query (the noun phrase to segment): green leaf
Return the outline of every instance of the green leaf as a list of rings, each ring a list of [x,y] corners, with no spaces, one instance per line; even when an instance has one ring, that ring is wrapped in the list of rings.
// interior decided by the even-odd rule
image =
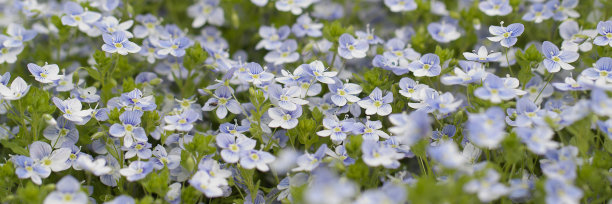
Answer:
[[[161,171],[156,172],[158,173],[153,173],[148,176],[145,180],[141,182],[146,191],[155,193],[160,196],[165,196],[168,190],[169,182],[168,184],[169,175],[169,171],[166,167]]]
[[[86,70],[87,71],[89,76],[98,81],[102,80],[101,79],[101,78],[100,74],[98,70],[91,67],[81,67],[81,68]]]

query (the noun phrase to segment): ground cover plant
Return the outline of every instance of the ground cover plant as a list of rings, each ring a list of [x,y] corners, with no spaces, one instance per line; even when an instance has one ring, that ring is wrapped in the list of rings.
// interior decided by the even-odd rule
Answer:
[[[0,0],[0,203],[354,203],[612,203],[612,0],[167,0]]]

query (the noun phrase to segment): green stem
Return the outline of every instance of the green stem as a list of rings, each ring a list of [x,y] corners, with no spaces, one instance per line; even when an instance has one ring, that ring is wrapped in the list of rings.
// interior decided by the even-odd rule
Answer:
[[[548,85],[550,82],[554,77],[555,76],[551,73],[549,73],[549,76],[546,76],[549,78],[546,83],[544,87],[540,90],[534,101],[535,102],[537,101],[544,90]]]
[[[506,48],[505,58],[506,58],[507,63],[509,71],[511,75],[511,76],[515,76],[512,70],[512,69],[508,56],[509,48]]]

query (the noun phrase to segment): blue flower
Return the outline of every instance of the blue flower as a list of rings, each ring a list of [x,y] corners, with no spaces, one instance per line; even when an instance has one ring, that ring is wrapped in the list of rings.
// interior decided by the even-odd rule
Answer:
[[[248,69],[246,77],[247,81],[252,83],[256,85],[260,84],[264,82],[270,81],[274,79],[274,75],[271,73],[263,71],[265,70],[257,63],[255,63],[251,62],[244,66]]]
[[[485,46],[481,46],[478,51],[477,53],[468,52],[464,52],[463,55],[467,60],[481,62],[481,63],[485,63],[489,62],[496,61],[501,57],[501,53],[500,52],[488,53],[487,49]]]
[[[491,148],[495,148],[499,146],[499,144],[504,138],[506,134],[505,130],[506,124],[504,120],[505,115],[502,109],[498,107],[493,107],[488,109],[485,113],[475,114],[470,114],[467,121],[465,129],[467,132],[467,138],[473,143],[478,146],[482,147]]]
[[[88,203],[87,193],[81,191],[81,186],[79,182],[71,175],[67,175],[57,182],[56,186],[56,190],[48,194],[45,199],[43,203]]]
[[[448,168],[458,169],[464,167],[467,163],[466,159],[461,153],[459,149],[455,143],[451,140],[447,141],[440,141],[437,145],[433,146],[429,146],[427,149],[427,155],[431,158],[445,167]]]
[[[216,142],[219,147],[222,148],[220,154],[224,161],[228,163],[235,163],[239,161],[242,152],[251,150],[256,146],[256,141],[252,139],[245,137],[237,137],[230,134],[225,133],[221,133],[216,136]]]
[[[360,30],[356,31],[355,34],[358,38],[358,40],[364,40],[371,44],[375,45],[376,44],[381,44],[385,42],[380,38],[377,36],[373,34],[373,29],[370,29],[370,27],[368,23],[366,26],[366,30],[365,32]]]
[[[157,108],[154,97],[151,95],[144,97],[143,98],[143,94],[139,89],[135,88],[135,89],[127,93],[125,93],[121,94],[120,101],[122,106],[128,106],[128,108],[134,110],[151,111],[156,109]]]
[[[508,193],[510,189],[502,183],[499,183],[500,176],[498,172],[492,169],[488,169],[484,178],[477,179],[470,181],[464,185],[463,190],[470,193],[477,193],[477,196],[481,202],[490,202],[495,200]]]
[[[333,95],[332,94],[331,99],[335,105],[340,106],[344,106],[347,102],[354,103],[359,101],[361,99],[357,96],[360,92],[361,94],[362,88],[358,84],[350,83],[343,84],[340,80],[336,79],[334,84],[327,85],[330,91]]]
[[[42,166],[42,164],[35,162],[30,158],[22,155],[19,155],[11,157],[12,162],[15,166],[15,173],[18,178],[22,179],[31,178],[32,182],[38,185],[42,184],[42,178],[46,178],[51,174],[51,170]]]
[[[542,45],[542,52],[546,58],[543,62],[548,71],[552,73],[558,72],[562,68],[565,70],[571,70],[575,67],[569,64],[569,63],[576,61],[579,57],[577,52],[570,51],[564,50],[566,51],[560,51],[557,46],[552,43],[548,41],[544,41]]]
[[[489,16],[504,16],[512,12],[512,6],[510,5],[508,0],[484,0],[486,1],[481,1],[478,5],[479,9]]]
[[[151,162],[147,161],[132,161],[128,167],[124,168],[119,171],[121,175],[125,176],[127,180],[131,182],[140,180],[144,178],[150,173],[153,171],[153,166]]]
[[[341,57],[347,59],[360,58],[364,58],[369,48],[369,45],[367,41],[363,40],[355,39],[351,34],[345,33],[339,37],[338,53]]]
[[[7,47],[3,45],[3,41],[4,42],[9,40],[8,36],[0,35],[0,63],[4,63],[5,62],[10,64],[11,63],[15,63],[17,60],[17,55],[18,55],[22,52],[24,48],[23,46],[19,47]]]
[[[318,60],[316,60],[307,65],[305,65],[305,70],[308,75],[315,78],[318,81],[327,84],[333,84],[336,82],[331,78],[337,75],[338,73],[334,71],[325,71],[327,70],[322,62]]]
[[[599,83],[604,84],[612,82],[612,58],[607,57],[603,57],[597,60],[597,61],[592,68],[588,68],[583,71],[582,71],[581,75],[590,80],[596,80],[596,83]]]
[[[583,191],[578,188],[566,182],[556,179],[547,179],[545,186],[546,192],[547,192],[546,201],[547,204],[560,203],[579,203],[583,195]]]
[[[129,53],[137,53],[142,49],[138,45],[128,40],[128,38],[125,33],[126,32],[116,32],[111,35],[107,34],[103,34],[104,45],[102,45],[102,50],[109,53],[118,53],[122,55],[126,55]]]
[[[472,83],[478,83],[485,79],[488,73],[485,71],[484,67],[481,63],[469,61],[461,60],[459,62],[459,67],[454,67],[454,75],[446,75],[441,77],[441,82],[446,85],[458,85],[456,84],[466,85]]]
[[[570,182],[576,179],[577,175],[576,171],[577,167],[574,161],[569,160],[560,162],[547,160],[540,162],[540,166],[544,174],[550,179],[557,179],[565,181]]]
[[[174,130],[178,131],[189,132],[194,126],[194,122],[199,119],[199,114],[193,110],[189,109],[190,110],[186,110],[181,113],[177,115],[168,115],[164,117],[164,121],[166,122],[166,126],[164,126],[165,131],[166,130],[172,131]]]
[[[417,5],[414,0],[384,0],[385,5],[393,12],[402,12],[415,10],[417,7]]]
[[[74,169],[80,170],[84,170],[92,173],[97,176],[100,176],[105,177],[103,176],[108,175],[115,169],[111,166],[107,166],[107,160],[104,158],[99,158],[94,160],[91,156],[84,153],[80,153],[75,163],[76,168]]]
[[[311,154],[307,152],[297,158],[297,162],[298,166],[297,168],[292,169],[292,171],[311,171],[318,167],[321,162],[326,154],[327,149],[327,145],[323,144],[317,150],[314,154]]]
[[[597,124],[599,128],[602,132],[608,136],[608,138],[612,139],[612,119],[609,119],[605,121],[597,121]]]
[[[339,144],[345,140],[347,136],[347,133],[352,131],[355,128],[353,122],[344,120],[342,121],[338,121],[337,118],[327,118],[323,119],[323,125],[325,128],[325,130],[317,131],[317,135],[324,137],[330,136],[330,138],[334,143]]]
[[[241,110],[240,104],[234,99],[232,94],[233,90],[226,86],[221,86],[215,90],[214,97],[210,98],[205,104],[202,108],[203,111],[211,111],[216,109],[216,114],[218,118],[222,119],[227,116],[228,111],[235,114],[240,114]]]
[[[111,136],[118,137],[124,137],[123,143],[125,147],[131,147],[134,141],[145,142],[148,140],[147,136],[143,127],[139,127],[143,113],[142,111],[126,111],[121,114],[119,118],[122,124],[114,124],[110,127],[109,132]]]
[[[457,31],[457,26],[454,22],[453,24],[451,19],[451,22],[441,21],[443,22],[434,22],[430,23],[427,27],[428,32],[433,39],[438,42],[443,43],[447,43],[458,39],[461,35],[462,34]]]
[[[63,114],[62,116],[68,120],[69,120],[78,124],[79,123],[87,122],[91,116],[93,110],[91,109],[82,110],[82,106],[81,102],[77,99],[75,98],[71,98],[64,100],[62,100],[54,96],[53,101],[53,102]]]
[[[510,192],[508,196],[513,202],[523,202],[528,200],[532,197],[532,193],[531,193],[535,188],[534,177],[530,176],[524,174],[522,179],[511,179],[509,182],[511,186],[510,187]]]
[[[539,126],[535,128],[523,127],[518,128],[515,130],[517,134],[526,145],[529,150],[536,154],[543,155],[549,150],[557,148],[560,144],[552,140],[554,133],[551,129],[545,126]]]
[[[82,102],[87,103],[95,103],[99,101],[101,96],[97,95],[97,89],[93,86],[90,87],[84,88],[78,87],[71,92],[71,95]]]
[[[414,76],[421,77],[425,76],[430,77],[437,76],[441,73],[440,58],[435,54],[429,53],[424,55],[418,60],[413,61],[409,66],[409,70],[413,72]]]
[[[403,158],[405,156],[398,152],[393,148],[383,145],[379,144],[379,142],[375,141],[371,141],[367,140],[362,142],[361,149],[363,154],[362,157],[363,161],[369,166],[375,167],[383,165],[385,168],[389,168],[393,169],[397,168],[401,165],[398,160]]]
[[[259,29],[259,35],[263,38],[255,47],[255,49],[260,50],[258,49],[264,48],[267,50],[273,50],[278,48],[282,45],[282,41],[286,39],[290,34],[291,30],[288,26],[283,26],[277,29],[275,27],[267,26],[261,26]]]
[[[61,19],[62,24],[74,27],[78,27],[82,32],[88,32],[93,29],[92,24],[99,20],[101,18],[101,14],[83,9],[78,3],[69,1],[64,4],[64,11],[65,15]]]
[[[544,4],[539,3],[535,3],[530,6],[530,7],[529,11],[522,17],[522,20],[528,21],[532,21],[536,23],[540,23],[544,20],[546,20],[550,18],[554,15],[552,11],[547,8]]]
[[[51,125],[46,127],[43,132],[43,136],[50,141],[53,147],[56,148],[64,145],[64,143],[73,145],[78,142],[79,134],[78,130],[75,125],[75,124],[64,118],[60,116],[57,120],[56,125]]]
[[[175,57],[180,57],[184,56],[186,52],[185,49],[193,45],[193,41],[186,37],[180,37],[176,38],[172,38],[167,40],[159,40],[159,47],[160,49],[156,51],[156,55],[157,54],[161,56],[166,56],[169,54]]]
[[[105,17],[104,17],[99,21],[93,24],[98,28],[98,29],[107,34],[112,34],[116,32],[123,32],[127,38],[131,38],[135,36],[128,30],[133,24],[133,20],[129,20],[122,23],[118,23],[120,22],[113,16],[107,16]]]
[[[302,10],[307,8],[314,1],[312,0],[277,0],[275,4],[276,8],[280,11],[291,11],[294,15],[298,15],[302,13]]]
[[[261,171],[265,172],[269,170],[268,164],[272,162],[276,159],[276,157],[270,153],[265,151],[255,150],[249,150],[245,151],[242,151],[241,154],[240,165],[246,169],[251,169],[256,168],[260,171]]]
[[[343,163],[343,164],[347,166],[355,163],[355,159],[349,157],[348,153],[344,145],[340,145],[336,146],[334,151],[330,150],[332,149],[327,149],[326,154],[330,156],[331,157],[341,160]]]
[[[10,88],[3,84],[0,84],[0,95],[2,99],[11,101],[15,100],[19,100],[27,94],[29,90],[31,85],[27,85],[27,83],[20,77],[16,77],[13,81],[10,86]]]
[[[391,114],[389,117],[389,121],[394,125],[388,129],[390,133],[398,137],[398,141],[403,144],[411,146],[427,135],[431,133],[431,121],[426,112],[420,111],[414,111],[409,114],[404,113],[398,114]]]
[[[483,86],[478,88],[474,91],[474,95],[482,99],[488,100],[494,103],[499,103],[503,100],[509,100],[514,98],[519,95],[524,95],[526,92],[515,88],[519,87],[518,80],[514,78],[505,78],[503,79],[493,74],[488,74],[484,81]]]
[[[292,32],[298,37],[308,36],[311,37],[318,37],[322,36],[321,28],[322,29],[323,28],[323,24],[321,23],[317,23],[313,22],[311,18],[306,14],[302,15],[296,19],[296,23],[292,26]]]
[[[382,130],[380,129],[383,128],[382,122],[378,121],[372,121],[368,120],[365,124],[359,123],[355,123],[354,126],[355,126],[353,132],[362,135],[363,139],[366,140],[378,141],[380,137],[388,139],[390,136]]]
[[[551,10],[554,14],[553,15],[553,19],[559,21],[563,21],[569,18],[576,18],[580,17],[580,14],[575,10],[573,9],[579,4],[578,0],[561,0],[563,1],[555,0],[551,0],[546,3],[546,5],[550,11]]]
[[[189,181],[189,184],[203,193],[207,197],[211,198],[215,197],[219,197],[223,195],[223,191],[222,187],[227,186],[228,184],[226,178],[217,178],[212,176],[208,173],[203,171],[197,171]]]
[[[127,195],[121,195],[114,198],[114,199],[108,202],[103,203],[105,204],[135,204],[135,200],[131,197]]]
[[[454,96],[449,92],[440,95],[436,92],[433,92],[436,94],[430,95],[434,97],[427,97],[424,102],[427,104],[427,107],[431,108],[431,111],[438,111],[439,114],[444,115],[456,111],[462,103],[462,100],[455,100]]]
[[[595,89],[591,91],[591,93],[590,108],[595,114],[603,116],[612,115],[612,99],[610,99],[605,91],[600,89]]]
[[[297,109],[292,111],[287,110],[280,108],[271,108],[268,110],[268,114],[272,120],[268,125],[270,127],[274,128],[278,127],[282,127],[284,129],[291,129],[297,126],[298,124],[298,119],[302,114],[302,107],[297,105]]]
[[[163,146],[158,144],[154,149],[152,153],[153,156],[150,161],[153,162],[154,168],[158,170],[160,170],[164,168],[165,165],[169,169],[174,169],[178,167],[179,167],[181,160],[180,153],[179,155],[175,154],[168,154],[166,150]]]
[[[456,127],[453,125],[445,125],[442,129],[441,131],[433,131],[433,133],[431,137],[432,141],[431,145],[434,146],[436,146],[446,141],[451,141],[452,139],[455,135],[456,131]]]
[[[553,86],[558,89],[562,91],[581,91],[586,90],[586,86],[585,88],[581,83],[577,82],[574,78],[570,77],[566,77],[563,83],[556,82],[552,83]]]
[[[508,27],[504,27],[502,22],[501,26],[490,26],[489,28],[489,32],[493,35],[495,36],[491,37],[488,37],[489,40],[495,42],[500,42],[501,46],[506,47],[511,47],[517,42],[517,38],[523,33],[524,29],[524,25],[519,23],[510,24]]]
[[[521,127],[531,127],[535,123],[539,121],[544,114],[545,111],[541,110],[536,105],[533,101],[525,97],[517,100],[515,113],[515,119],[516,120],[512,121],[509,116],[505,118],[509,125]],[[509,108],[508,110],[509,112],[514,109]]]
[[[284,109],[289,111],[293,111],[297,109],[297,107],[303,105],[308,104],[308,101],[304,100],[300,98],[301,94],[301,89],[296,86],[291,86],[283,88],[279,85],[275,84],[269,87],[269,93],[272,103]]]
[[[21,25],[13,23],[10,23],[7,27],[6,32],[7,36],[0,34],[0,36],[6,37],[2,44],[5,47],[13,48],[16,47],[23,47],[23,42],[29,41],[33,39],[37,34],[37,32],[33,30],[27,30]]]
[[[597,32],[602,36],[597,36],[592,43],[600,46],[604,46],[608,45],[612,46],[612,21],[600,21],[597,25]]]
[[[393,100],[393,92],[388,92],[383,98],[382,92],[377,86],[369,96],[364,98],[360,101],[358,103],[362,108],[366,109],[366,115],[372,115],[377,114],[383,116],[389,115],[392,111],[392,108],[390,104]]]
[[[296,41],[292,39],[290,39],[284,42],[283,42],[281,46],[275,50],[274,50],[270,52],[264,56],[264,60],[269,63],[273,63],[275,65],[280,65],[282,64],[296,62],[299,58],[299,53],[295,52],[298,47]]]
[[[150,14],[145,14],[147,15],[137,15],[134,19],[143,25],[136,25],[133,30],[135,38],[144,38],[148,36],[152,36],[157,34],[156,33],[161,27],[159,26],[161,22],[154,15]]]
[[[125,156],[126,159],[129,159],[137,155],[139,159],[147,159],[151,158],[152,154],[151,150],[152,146],[150,143],[141,141],[137,141],[134,143],[129,147],[122,147],[122,150],[126,151]]]
[[[404,96],[411,99],[416,100],[420,100],[418,96],[422,89],[429,88],[426,84],[419,84],[412,79],[407,77],[403,77],[405,78],[400,79],[399,86],[400,88],[399,93]]]
[[[187,12],[188,16],[194,18],[192,25],[193,28],[198,28],[207,23],[207,22],[214,25],[221,25],[225,22],[224,16],[224,12],[222,8],[218,6],[220,0],[199,0],[196,4],[192,5],[187,8]]]

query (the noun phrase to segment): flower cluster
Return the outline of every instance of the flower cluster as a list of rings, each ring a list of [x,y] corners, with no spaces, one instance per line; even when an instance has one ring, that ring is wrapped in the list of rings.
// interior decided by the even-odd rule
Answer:
[[[6,185],[0,193],[0,203],[196,203],[300,203],[603,203],[612,201],[612,20],[608,16],[612,3],[602,0],[456,0],[378,0],[358,1],[306,0],[181,1],[73,0],[0,0],[0,119],[0,178]]]

